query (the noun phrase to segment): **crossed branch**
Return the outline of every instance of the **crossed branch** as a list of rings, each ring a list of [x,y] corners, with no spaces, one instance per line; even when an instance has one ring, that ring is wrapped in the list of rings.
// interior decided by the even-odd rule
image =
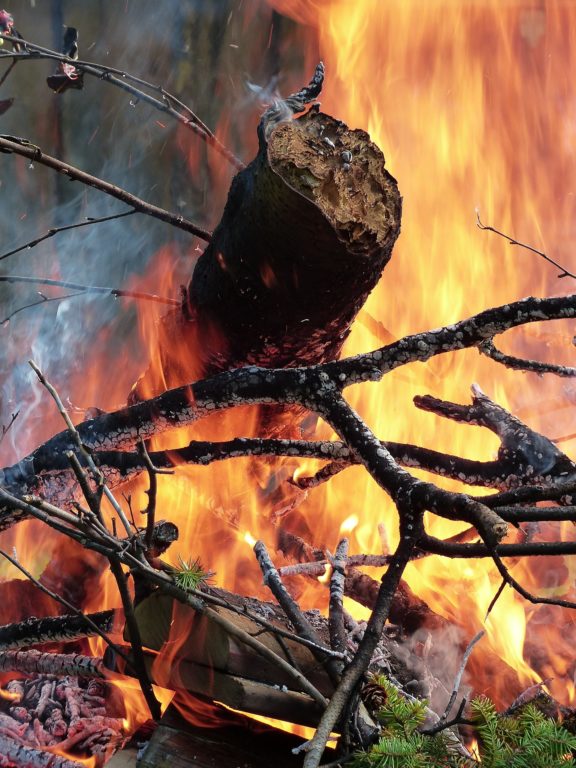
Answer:
[[[509,475],[492,472],[492,485],[503,490],[491,497],[478,499],[468,494],[449,492],[414,477],[396,461],[397,448],[380,440],[343,398],[342,391],[354,383],[379,380],[388,372],[409,363],[425,361],[439,354],[482,345],[509,329],[537,321],[576,318],[576,295],[547,299],[529,298],[486,311],[447,327],[409,336],[374,351],[321,365],[289,369],[243,368],[172,390],[154,398],[88,421],[76,427],[84,450],[97,462],[107,482],[118,485],[133,474],[147,470],[145,459],[134,447],[140,441],[209,416],[215,412],[242,405],[274,403],[303,406],[323,418],[334,430],[341,441],[283,441],[238,439],[224,444],[193,444],[179,451],[180,456],[202,464],[239,455],[265,455],[314,456],[363,464],[371,476],[394,501],[399,514],[400,542],[382,579],[374,609],[364,637],[352,662],[347,666],[321,720],[317,733],[307,746],[304,768],[317,768],[327,740],[364,673],[378,641],[406,564],[421,551],[460,556],[491,556],[506,581],[527,598],[537,600],[510,577],[500,558],[525,547],[544,548],[544,543],[508,545],[500,543],[508,531],[508,521],[522,520],[522,509],[500,515],[498,503],[506,504],[554,498],[571,505],[576,491],[576,465],[550,442],[530,430],[476,389],[472,406],[460,406],[422,397],[417,404],[456,420],[489,427],[498,433],[502,442],[500,463],[509,462]],[[70,467],[70,452],[78,452],[77,442],[67,430],[53,437],[18,464],[4,469],[0,501],[0,527],[4,528],[33,514],[66,533],[87,542],[86,534],[76,535],[79,515],[66,511],[79,488]],[[480,544],[437,542],[425,532],[423,521],[424,510],[452,520],[467,521],[479,534]],[[151,452],[150,459],[156,468],[170,465],[166,452]],[[574,543],[556,543],[574,552]],[[87,461],[78,453],[79,463]]]

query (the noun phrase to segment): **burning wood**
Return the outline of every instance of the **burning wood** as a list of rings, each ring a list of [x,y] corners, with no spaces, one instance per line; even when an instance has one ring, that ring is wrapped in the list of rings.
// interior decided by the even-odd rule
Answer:
[[[109,632],[112,627],[114,612],[110,610],[89,614],[85,617],[76,615],[69,615],[37,619],[32,617],[21,622],[0,626],[0,652],[39,644],[63,642],[77,639],[95,634],[94,624],[103,632]],[[89,620],[93,626],[88,625]]]
[[[17,671],[29,674],[70,674],[87,676],[91,677],[102,676],[102,660],[78,654],[64,654],[44,653],[33,650],[23,650],[21,651],[7,651],[0,653],[0,671]]]
[[[447,638],[452,624],[427,606],[402,579],[409,564],[435,554],[451,558],[490,557],[503,583],[488,605],[489,614],[507,585],[531,602],[574,608],[575,603],[554,594],[532,595],[502,557],[576,553],[576,543],[560,540],[554,522],[574,519],[576,464],[546,437],[526,425],[474,387],[472,405],[460,405],[434,396],[416,396],[415,406],[441,417],[489,428],[501,442],[496,460],[481,462],[411,444],[387,441],[372,431],[341,394],[350,386],[380,379],[397,368],[473,347],[492,362],[527,371],[573,377],[575,369],[506,355],[493,344],[495,335],[535,321],[576,318],[575,296],[508,302],[436,329],[396,339],[386,331],[386,344],[373,351],[337,360],[352,323],[388,261],[400,229],[401,200],[395,179],[386,171],[383,155],[363,131],[355,131],[318,109],[325,68],[319,64],[309,85],[266,110],[258,126],[258,154],[244,168],[186,108],[162,89],[144,99],[192,127],[240,170],[232,184],[222,218],[213,233],[48,155],[22,137],[0,136],[0,151],[22,156],[96,188],[132,206],[124,215],[143,212],[208,241],[177,308],[161,320],[156,360],[130,393],[131,406],[111,412],[93,411],[90,419],[75,427],[59,395],[37,366],[33,367],[69,427],[0,474],[0,531],[32,516],[102,557],[101,568],[108,562],[121,599],[130,648],[113,646],[125,669],[136,675],[152,716],[161,714],[150,680],[224,701],[230,705],[318,726],[315,736],[303,746],[305,768],[317,768],[332,730],[342,732],[341,749],[369,745],[377,734],[377,708],[368,714],[367,670],[398,674],[395,664],[401,654],[412,677],[393,687],[401,700],[411,686],[430,693],[436,637]],[[155,521],[160,472],[182,464],[205,464],[243,456],[316,458],[328,462],[318,471],[290,480],[288,464],[255,491],[261,502],[255,551],[265,580],[287,616],[272,607],[208,587],[184,558],[181,570],[158,559],[177,535],[176,525]],[[76,623],[39,620],[22,633],[20,625],[5,628],[8,637],[0,654],[0,668],[35,674],[33,681],[11,680],[4,690],[0,732],[9,761],[46,768],[70,768],[73,763],[41,748],[104,756],[123,736],[121,720],[107,715],[105,690],[94,677],[102,674],[102,661],[82,654],[50,654],[28,649],[25,644],[89,634],[81,619],[83,598],[77,607],[28,573],[29,579],[76,613]],[[341,539],[334,555],[303,540],[314,524],[298,518],[307,495],[355,463],[391,498],[396,511],[397,546],[381,553],[349,553],[347,539]],[[318,561],[329,566],[329,623],[300,608],[265,547],[277,539],[279,549],[311,576]],[[257,406],[257,437],[186,442],[168,450],[149,443],[164,434],[205,421],[220,435],[225,410]],[[7,38],[20,58],[48,57],[59,61],[59,75],[48,83],[82,84],[83,74],[100,75],[123,88],[119,74],[76,60],[76,32],[69,32],[64,56],[14,38],[11,19]],[[146,531],[135,522],[133,507],[120,505],[113,491],[146,473],[149,479]],[[408,472],[411,467],[499,491],[487,497],[445,490]],[[306,411],[325,422],[339,439],[309,440],[295,418]],[[359,626],[343,609],[344,594],[371,608],[370,620]],[[240,516],[228,516],[226,536],[245,541],[250,537]],[[441,538],[431,533],[437,519],[465,525],[465,530]],[[467,650],[438,729],[443,729],[459,691]],[[543,520],[551,525],[549,540],[535,541],[535,529],[521,526]],[[359,570],[376,564],[387,568],[379,582]],[[150,87],[145,81],[125,76],[127,90]],[[107,643],[107,613],[93,623]],[[544,500],[560,506],[525,508]],[[111,520],[102,505],[103,498],[114,508]],[[460,636],[449,649],[461,647]]]
[[[52,674],[41,674],[29,679],[19,679],[8,681],[0,691],[0,754],[9,761],[5,765],[30,768],[75,768],[80,764],[69,758],[59,756],[64,753],[84,758],[89,755],[96,756],[98,766],[121,745],[126,738],[123,719],[107,715],[107,686],[102,680],[68,675],[62,677]],[[58,670],[61,666],[57,659],[52,669]]]

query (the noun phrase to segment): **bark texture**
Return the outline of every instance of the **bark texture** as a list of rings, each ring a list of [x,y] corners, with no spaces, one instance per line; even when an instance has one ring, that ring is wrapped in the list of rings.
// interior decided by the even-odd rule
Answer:
[[[395,179],[386,171],[384,156],[363,130],[350,130],[345,124],[313,109],[300,118],[281,123],[266,131],[260,126],[260,147],[256,158],[233,179],[223,216],[195,269],[180,310],[173,311],[162,320],[159,347],[162,370],[146,373],[133,394],[138,399],[207,375],[248,364],[275,367],[322,362],[337,357],[354,318],[382,274],[400,230],[401,199]]]

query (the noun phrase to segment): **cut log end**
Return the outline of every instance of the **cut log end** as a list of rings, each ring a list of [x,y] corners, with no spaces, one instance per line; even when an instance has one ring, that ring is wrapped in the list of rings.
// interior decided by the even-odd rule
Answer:
[[[159,342],[162,371],[149,372],[132,399],[157,394],[160,389],[182,385],[191,380],[247,364],[275,367],[320,363],[338,356],[356,315],[379,280],[400,230],[401,199],[395,179],[386,171],[384,155],[363,130],[350,130],[345,124],[313,109],[299,118],[278,124],[261,142],[257,156],[232,182],[225,210],[210,243],[197,262],[182,310],[169,314],[162,323]]]
[[[343,242],[349,254],[378,257],[380,252],[396,239],[399,230],[401,213],[401,201],[395,180],[385,169],[384,155],[364,130],[349,130],[345,124],[325,114],[312,111],[303,118],[279,125],[271,135],[268,148],[268,158],[271,168],[295,190],[316,204],[321,210]]]

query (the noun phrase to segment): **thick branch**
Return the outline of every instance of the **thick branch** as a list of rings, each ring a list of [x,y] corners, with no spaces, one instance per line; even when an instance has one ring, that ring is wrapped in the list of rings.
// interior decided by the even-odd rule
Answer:
[[[127,448],[135,445],[137,441],[196,421],[217,411],[245,404],[282,403],[302,405],[326,417],[329,410],[318,401],[337,386],[341,388],[365,379],[379,379],[386,371],[417,359],[424,359],[450,350],[472,345],[494,334],[495,324],[501,330],[547,318],[551,319],[576,316],[576,296],[547,299],[527,299],[487,311],[447,328],[410,337],[373,352],[318,366],[293,369],[266,369],[251,367],[221,374],[191,385],[170,390],[157,397],[85,422],[76,427],[83,443],[92,451]],[[50,476],[50,462],[55,470],[67,450],[75,448],[68,432],[63,432],[53,437],[16,465],[3,470],[3,484],[14,494],[36,493],[40,486],[46,498],[59,498],[62,488],[61,478]],[[349,410],[342,400],[337,407],[347,426],[345,441],[366,465],[377,466],[383,457],[391,473],[388,484],[393,493],[399,479],[410,484],[413,480],[407,472],[398,475],[391,455],[363,424],[360,433],[355,433],[356,415],[348,419]],[[480,502],[478,506],[462,495],[441,493],[438,497],[434,486],[418,483],[419,493],[431,492],[441,506],[430,499],[431,506],[445,514],[450,507],[452,516],[463,520],[462,511],[478,521],[480,510],[496,504]],[[12,524],[20,515],[2,513],[1,528]],[[431,347],[426,342],[431,336],[440,342]],[[502,503],[511,504],[511,497],[501,497]],[[43,469],[38,475],[36,464]]]

